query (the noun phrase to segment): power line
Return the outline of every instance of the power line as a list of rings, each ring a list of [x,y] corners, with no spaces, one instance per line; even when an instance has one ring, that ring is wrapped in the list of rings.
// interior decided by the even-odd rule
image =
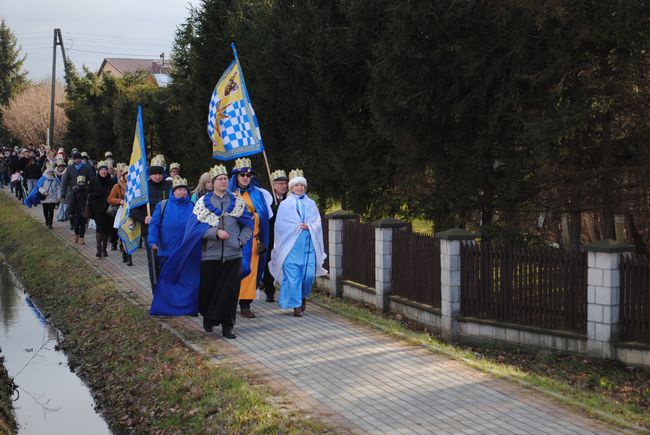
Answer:
[[[70,48],[69,47],[68,51],[73,51],[90,53],[101,54],[106,54],[116,56],[124,55],[125,56],[144,56],[146,55],[143,53],[121,53],[102,51],[97,51],[80,49]],[[146,56],[151,58],[156,60],[159,56],[159,54],[149,55],[148,53]]]

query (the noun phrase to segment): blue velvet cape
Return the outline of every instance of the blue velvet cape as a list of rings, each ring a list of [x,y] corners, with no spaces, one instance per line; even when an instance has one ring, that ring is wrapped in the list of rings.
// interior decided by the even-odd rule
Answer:
[[[260,255],[259,258],[257,277],[257,284],[262,280],[265,269],[267,253],[273,248],[269,246],[269,220],[270,218],[266,201],[258,183],[255,177],[252,178],[248,189],[241,189],[237,183],[237,174],[233,174],[229,182],[229,190],[235,193],[238,189],[243,195],[243,192],[248,192],[250,196],[256,212],[259,216],[260,227],[259,236],[260,241],[267,247],[267,251]],[[253,238],[251,237],[244,247],[242,255],[242,267],[250,269],[252,253]]]
[[[44,182],[50,180],[44,176],[41,176],[31,191],[24,200],[23,204],[30,208],[36,205],[40,204],[41,201],[39,195],[38,189],[43,186]],[[61,179],[55,175],[53,181],[61,185]]]
[[[192,213],[186,226],[182,242],[169,256],[161,271],[150,310],[150,315],[164,315],[171,316],[194,315],[198,314],[198,297],[199,293],[202,246],[202,237],[210,227],[208,224],[199,222],[194,214]],[[246,208],[242,215],[237,219],[239,223],[250,228],[254,227],[254,220]],[[200,198],[211,211],[216,208],[210,204],[211,193]],[[232,193],[228,192],[232,202],[226,212],[232,212],[235,205],[235,197]],[[250,272],[250,266],[246,269],[242,264],[242,271],[241,278],[246,277]]]

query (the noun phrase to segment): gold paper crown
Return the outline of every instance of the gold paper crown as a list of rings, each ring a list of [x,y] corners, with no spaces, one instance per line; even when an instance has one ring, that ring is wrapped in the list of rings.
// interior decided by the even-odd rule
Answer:
[[[56,164],[57,166],[62,165],[66,165],[65,160],[61,157],[56,159]]]
[[[85,184],[86,182],[86,177],[82,175],[78,175],[76,180],[77,184]]]
[[[240,159],[236,159],[235,165],[233,168],[233,172],[247,172],[246,169],[250,170],[252,167],[251,160],[248,158],[238,158]]]
[[[164,169],[165,165],[165,159],[163,155],[162,154],[158,154],[151,159],[151,166],[163,167]]]
[[[187,179],[182,178],[179,176],[173,179],[172,185],[172,189],[176,188],[177,187],[186,187],[188,186]]]
[[[112,157],[112,152],[110,151],[106,151],[105,153],[105,157],[110,157],[108,156]]]
[[[84,157],[88,158],[89,156],[87,152],[83,151],[82,153],[81,151],[81,156]]]
[[[116,168],[118,171],[122,171],[123,172],[128,170],[128,165],[125,163],[117,163]]]
[[[180,167],[181,167],[180,163],[174,162],[170,164],[169,169],[170,171],[176,169],[178,169],[180,172]]]
[[[54,164],[48,161],[45,165],[45,172],[49,171],[50,170],[54,170]]]
[[[304,174],[303,170],[299,169],[294,169],[289,172],[289,178],[290,180],[296,177],[303,177],[304,179]]]
[[[271,173],[271,179],[274,181],[280,178],[284,178],[286,179],[288,178],[286,173],[284,170],[280,169],[279,169]]]
[[[210,179],[212,180],[216,177],[220,175],[224,175],[228,176],[228,174],[227,170],[224,165],[220,164],[218,164],[209,170]]]
[[[108,162],[104,160],[97,162],[97,168],[106,167],[108,168],[109,166]]]

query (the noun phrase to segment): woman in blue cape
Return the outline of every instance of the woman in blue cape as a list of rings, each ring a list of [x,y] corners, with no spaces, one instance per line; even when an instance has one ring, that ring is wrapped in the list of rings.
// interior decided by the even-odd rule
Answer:
[[[245,201],[249,212],[254,218],[254,229],[253,236],[248,242],[245,248],[242,260],[244,267],[251,269],[250,275],[241,282],[239,298],[241,316],[247,318],[254,318],[255,314],[250,309],[252,301],[256,298],[256,290],[258,285],[262,280],[265,267],[269,236],[269,221],[272,216],[271,204],[272,200],[271,194],[259,186],[252,170],[250,159],[246,158],[236,159],[229,185],[229,190]]]
[[[54,209],[60,198],[61,180],[61,176],[56,174],[54,166],[48,162],[46,166],[45,170],[23,202],[26,205],[30,208],[34,206],[42,203],[45,222],[46,226],[51,229],[54,217]]]
[[[303,175],[301,170],[294,170],[290,172],[289,188],[292,193],[280,203],[275,223],[275,243],[269,268],[276,281],[281,283],[279,302],[280,308],[287,309],[293,309],[294,316],[301,317],[306,305],[306,299],[309,295],[316,276],[320,276],[326,273],[322,266],[326,256],[324,250],[321,218],[315,202],[305,194],[307,182]]]
[[[240,279],[251,272],[242,263],[242,248],[252,233],[253,221],[243,201],[227,190],[228,181],[226,169],[221,165],[216,165],[210,172],[213,177],[214,191],[202,196],[195,206],[187,224],[182,242],[169,256],[162,269],[150,311],[150,315],[195,315],[200,311],[204,318],[204,328],[210,332],[213,326],[221,324],[224,337],[234,338],[233,328]]]

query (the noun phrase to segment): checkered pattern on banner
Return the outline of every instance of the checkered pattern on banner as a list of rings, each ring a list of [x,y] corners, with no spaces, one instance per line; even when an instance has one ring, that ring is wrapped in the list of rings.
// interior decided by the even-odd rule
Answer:
[[[216,86],[211,98],[209,107],[208,126],[208,135],[212,138],[214,134],[216,115],[217,106],[219,99]]]
[[[141,187],[146,185],[147,181],[145,177],[145,169],[142,160],[139,160],[129,167],[129,172],[127,177],[126,202],[130,208],[136,207],[149,201]]]
[[[228,118],[219,121],[219,124],[221,133],[221,137],[226,148],[236,148],[248,146],[255,144],[255,137],[251,125],[250,119],[248,115],[243,101],[236,101],[228,107],[224,113]]]

